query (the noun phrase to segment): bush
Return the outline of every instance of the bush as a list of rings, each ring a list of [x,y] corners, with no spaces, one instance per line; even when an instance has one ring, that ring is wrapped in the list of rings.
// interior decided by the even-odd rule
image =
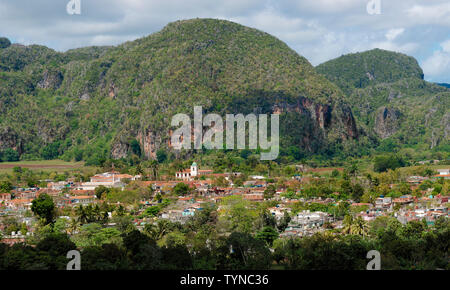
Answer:
[[[0,153],[0,155],[1,161],[8,162],[12,162],[19,161],[19,155],[17,151],[13,149],[9,148]]]

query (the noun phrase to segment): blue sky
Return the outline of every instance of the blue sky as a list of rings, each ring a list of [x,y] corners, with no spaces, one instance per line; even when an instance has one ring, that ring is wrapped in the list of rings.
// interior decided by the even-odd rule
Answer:
[[[415,57],[423,68],[426,80],[438,82],[450,82],[450,1],[436,0],[283,0],[141,0],[81,0],[81,15],[69,15],[65,9],[69,0],[0,0],[0,34],[22,44],[40,44],[48,46],[59,51],[90,45],[114,45],[148,35],[161,29],[168,23],[176,20],[202,17],[226,19],[265,31],[279,38],[315,65],[344,54],[378,48],[402,52]],[[367,6],[370,1],[380,1],[381,14],[368,13]]]

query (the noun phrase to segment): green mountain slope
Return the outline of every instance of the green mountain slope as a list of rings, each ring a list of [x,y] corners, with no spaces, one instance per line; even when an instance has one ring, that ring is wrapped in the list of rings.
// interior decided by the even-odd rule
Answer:
[[[208,19],[194,19],[171,23],[161,31],[144,38],[115,47],[97,47],[77,49],[62,53],[38,46],[27,47],[15,45],[0,49],[0,149],[14,148],[26,158],[35,157],[98,160],[110,157],[119,158],[127,156],[133,149],[131,145],[137,140],[140,145],[143,157],[154,158],[158,148],[170,148],[170,120],[175,113],[193,114],[193,105],[201,105],[206,113],[280,113],[282,148],[295,148],[305,154],[330,151],[357,138],[358,134],[351,110],[344,101],[342,91],[317,73],[307,60],[299,55],[282,42],[266,33],[227,21]]]
[[[389,144],[386,149],[403,146],[417,146],[423,149],[448,146],[450,135],[450,90],[442,86],[424,81],[422,70],[415,59],[401,54],[377,49],[370,51],[344,56],[317,66],[317,70],[345,91],[347,102],[352,105],[352,109],[359,124],[370,134],[375,135],[383,140],[382,145]]]
[[[370,51],[359,53],[345,55],[333,60],[324,63],[316,67],[317,71],[325,76],[330,80],[335,83],[348,94],[352,92],[354,88],[364,88],[371,85],[382,83],[387,83],[394,82],[401,79],[413,77],[423,79],[423,72],[415,59],[403,54],[379,49],[375,49]]]

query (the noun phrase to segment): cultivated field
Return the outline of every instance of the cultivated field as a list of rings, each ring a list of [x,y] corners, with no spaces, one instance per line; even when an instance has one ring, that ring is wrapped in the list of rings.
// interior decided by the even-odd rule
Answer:
[[[27,168],[34,171],[55,171],[59,172],[72,171],[82,171],[96,169],[93,167],[88,167],[84,166],[84,162],[67,162],[60,160],[46,160],[42,161],[28,161],[10,162],[6,162],[0,163],[0,173],[11,173],[14,167],[18,167]]]

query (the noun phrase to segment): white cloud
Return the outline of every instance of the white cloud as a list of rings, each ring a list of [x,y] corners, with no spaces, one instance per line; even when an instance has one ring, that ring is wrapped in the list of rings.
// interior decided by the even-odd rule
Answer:
[[[438,82],[449,82],[448,76],[450,76],[450,39],[440,44],[441,49],[437,50],[428,58],[424,61],[422,65],[425,75],[427,75],[430,80]]]
[[[72,16],[66,14],[66,5],[69,0],[0,0],[0,35],[28,44],[35,43],[46,45],[61,51],[76,47],[91,45],[114,45],[158,31],[168,23],[176,20],[194,18],[215,18],[226,19],[265,31],[286,42],[289,46],[308,59],[314,65],[344,54],[376,48],[393,50],[416,56],[420,62],[427,65],[427,71],[436,73],[440,71],[447,72],[442,68],[442,61],[450,49],[450,42],[446,42],[450,25],[450,4],[448,0],[400,0],[392,1],[382,0],[382,15],[368,15],[366,7],[369,0],[229,0],[224,1],[202,0],[82,0],[82,15]],[[435,43],[441,43],[441,49],[435,52]],[[448,75],[441,75],[449,82]]]
[[[446,41],[442,43],[441,42],[441,46],[444,52],[449,53],[450,53],[450,40],[448,40]]]
[[[387,40],[392,41],[396,39],[399,36],[404,33],[405,29],[404,28],[401,28],[397,29],[392,29],[387,32],[386,35],[385,34]]]
[[[407,8],[407,13],[410,18],[414,20],[415,23],[429,24],[446,25],[450,25],[450,2],[446,1],[446,3],[433,4],[423,5],[415,5],[408,9]]]

